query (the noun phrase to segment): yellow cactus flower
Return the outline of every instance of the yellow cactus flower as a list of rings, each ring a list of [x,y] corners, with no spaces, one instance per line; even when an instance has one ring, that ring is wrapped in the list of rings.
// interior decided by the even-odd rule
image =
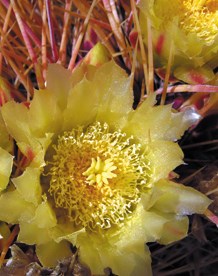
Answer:
[[[214,78],[213,68],[217,67],[218,59],[218,4],[217,0],[177,0],[173,1],[161,0],[154,1],[152,0],[141,0],[139,5],[140,9],[140,19],[142,31],[144,38],[144,42],[147,43],[147,26],[146,28],[147,17],[150,19],[152,31],[152,37],[155,55],[156,66],[162,67],[166,65],[170,53],[171,44],[173,44],[173,52],[174,60],[172,68],[175,77],[189,83],[198,84],[206,83]]]
[[[72,254],[70,244],[77,246],[80,260],[91,268],[93,274],[103,274],[104,268],[109,267],[119,276],[138,275],[151,275],[150,254],[146,242],[157,241],[164,244],[183,238],[187,234],[188,224],[187,215],[194,213],[204,213],[210,202],[205,196],[191,188],[169,181],[167,176],[175,167],[182,163],[183,153],[175,140],[180,138],[189,125],[186,114],[173,112],[171,105],[163,106],[155,106],[155,95],[150,96],[136,111],[132,109],[133,98],[131,86],[131,78],[119,67],[112,60],[100,66],[91,65],[87,66],[80,65],[73,73],[56,64],[48,66],[46,89],[37,91],[28,107],[22,103],[11,101],[3,105],[1,112],[6,129],[16,142],[16,145],[29,162],[20,175],[12,178],[8,185],[3,184],[0,196],[0,221],[19,225],[20,229],[18,241],[31,245],[35,244],[38,258],[44,266],[55,266],[58,260]],[[6,179],[10,173],[12,156],[2,148],[0,161],[2,170],[1,175]]]

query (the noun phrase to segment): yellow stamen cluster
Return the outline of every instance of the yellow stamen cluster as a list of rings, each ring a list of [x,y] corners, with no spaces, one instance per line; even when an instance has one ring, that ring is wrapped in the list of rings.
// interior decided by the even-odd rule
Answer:
[[[103,185],[104,184],[109,184],[108,179],[110,179],[117,176],[117,175],[111,172],[118,168],[117,167],[113,165],[113,161],[109,159],[107,159],[104,161],[103,162],[99,156],[97,156],[97,160],[94,158],[92,158],[92,162],[90,167],[83,173],[83,175],[88,176],[87,179],[88,182],[89,180],[89,185],[96,185],[100,187],[100,189]]]
[[[172,2],[159,0],[155,2],[155,6],[156,14],[163,18],[167,22],[172,22],[172,18],[178,17],[178,21],[180,26],[187,34],[191,33],[195,33],[200,39],[204,39],[206,42],[211,43],[214,39],[217,34],[218,30],[218,0],[176,0]],[[164,7],[163,9],[163,5],[167,5]]]
[[[185,9],[184,16],[181,21],[181,25],[184,30],[188,33],[195,33],[199,36],[198,37],[205,40],[209,43],[215,39],[213,38],[217,35],[218,29],[218,1],[216,0],[199,1],[193,0],[185,0],[187,1],[183,1],[183,4]]]
[[[58,138],[56,145],[53,146],[53,155],[47,162],[47,176],[49,179],[49,196],[61,215],[79,227],[85,227],[90,229],[109,228],[114,224],[119,225],[123,222],[125,218],[130,216],[140,198],[141,191],[150,187],[149,179],[151,175],[151,171],[148,162],[140,144],[135,144],[133,137],[126,137],[126,134],[119,131],[111,132],[108,125],[97,122],[85,128],[79,127],[69,132],[66,132]]]

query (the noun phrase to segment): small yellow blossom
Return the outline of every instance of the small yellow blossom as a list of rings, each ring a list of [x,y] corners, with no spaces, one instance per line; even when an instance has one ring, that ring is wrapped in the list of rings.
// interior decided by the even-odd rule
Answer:
[[[172,69],[173,69],[174,76],[189,83],[198,84],[206,83],[213,79],[214,77],[213,69],[216,68],[218,61],[218,0],[177,0],[173,1],[163,0],[159,0],[155,1],[151,0],[141,0],[139,5],[140,9],[140,21],[145,43],[147,43],[147,33],[146,26],[147,16],[150,20],[152,28],[152,37],[155,55],[156,66],[160,67],[165,66],[169,57],[169,52],[172,44],[174,45],[173,49],[174,60]]]
[[[0,221],[19,225],[20,229],[18,241],[31,245],[35,244],[38,258],[44,266],[55,266],[58,260],[72,254],[70,244],[78,246],[80,260],[90,266],[93,274],[103,274],[103,269],[110,266],[114,273],[121,276],[136,275],[151,275],[150,254],[146,242],[157,241],[164,244],[183,238],[187,234],[188,224],[187,215],[194,213],[203,213],[210,202],[205,196],[191,188],[168,181],[168,174],[182,162],[183,154],[175,140],[179,139],[189,125],[185,113],[177,113],[169,106],[155,106],[155,95],[150,96],[136,111],[132,109],[133,100],[130,77],[111,60],[98,67],[92,65],[86,66],[82,64],[72,73],[56,64],[50,65],[47,74],[47,88],[36,92],[29,106],[11,101],[5,104],[1,109],[3,127],[16,142],[17,147],[30,162],[21,174],[9,180],[13,158],[4,147],[0,149],[1,176],[0,213]]]

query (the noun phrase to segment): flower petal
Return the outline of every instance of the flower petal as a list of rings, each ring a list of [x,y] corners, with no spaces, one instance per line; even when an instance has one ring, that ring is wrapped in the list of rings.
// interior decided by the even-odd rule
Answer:
[[[13,148],[13,142],[11,138],[10,140],[10,137],[5,125],[4,121],[3,120],[1,112],[0,114],[0,147],[4,149],[9,152],[11,152]]]
[[[168,220],[168,219],[157,212],[153,211],[146,211],[141,203],[139,203],[130,220],[129,219],[122,229],[117,239],[116,244],[123,252],[127,250],[132,249],[137,245],[142,245],[146,242],[153,242],[161,238],[163,226]]]
[[[20,221],[25,221],[31,219],[34,213],[34,205],[30,203],[26,202],[17,190],[13,190],[15,191],[3,193],[0,197],[0,211],[1,209],[0,216],[0,220],[10,223],[16,224]]]
[[[200,115],[191,108],[187,108],[182,112],[172,112],[171,115],[171,119],[169,122],[169,126],[165,134],[164,139],[172,141],[175,141],[181,138],[185,131],[191,126],[195,124],[199,121]]]
[[[191,187],[187,187],[181,184],[175,183],[171,181],[165,180],[159,180],[155,185],[156,190],[154,193],[155,195],[153,199],[153,208],[157,209],[163,212],[170,213],[175,213],[181,215],[190,215],[194,213],[204,213],[208,207],[211,202],[211,200],[201,193]]]
[[[17,190],[24,199],[25,200],[32,203],[36,205],[41,201],[41,197],[42,191],[40,183],[40,176],[41,170],[37,168],[35,168],[27,167],[27,168],[24,173],[20,176],[16,178],[13,178],[12,181],[15,186]]]
[[[55,267],[60,260],[67,257],[72,256],[72,253],[70,249],[70,245],[68,242],[64,241],[60,242],[61,243],[56,243],[52,241],[48,242],[49,243],[38,245],[36,247],[36,252],[39,260],[43,266],[48,267]]]
[[[46,132],[45,137],[36,139],[33,138],[30,142],[30,144],[27,144],[23,142],[19,142],[17,143],[18,147],[22,153],[26,156],[29,166],[34,167],[43,167],[45,164],[45,159],[44,161],[45,153],[52,140],[51,137],[52,139],[53,134],[49,133],[47,133]]]
[[[79,229],[81,230],[76,229],[74,224],[72,223],[64,223],[62,224],[58,224],[50,230],[50,233],[55,242],[59,243],[59,242],[63,240],[67,240],[73,244],[76,244],[77,236],[85,232],[85,228]]]
[[[133,250],[137,245],[139,246],[147,242],[153,242],[157,241],[166,244],[180,239],[186,236],[188,228],[188,219],[185,215],[184,217],[175,215],[174,213],[166,214],[160,210],[156,211],[155,207],[147,211],[144,209],[143,204],[140,203],[134,213],[133,216],[122,229],[122,230],[118,238],[118,242],[116,244],[120,250],[124,251]]]
[[[183,157],[183,153],[178,144],[169,141],[165,141],[161,140],[162,141],[157,141],[149,143],[147,147],[149,150],[147,156],[148,160],[150,161],[150,165],[153,170],[153,174],[152,179],[154,182],[159,180],[159,179],[168,177],[169,173],[179,165],[183,163],[182,159]]]
[[[18,142],[22,142],[29,143],[31,139],[31,133],[28,120],[29,120],[29,111],[27,107],[23,104],[14,102],[15,101],[10,101],[2,106],[2,116],[9,134]]]
[[[178,68],[179,72],[181,66],[188,66],[192,68],[201,68],[207,70],[208,64],[212,70],[217,67],[217,53],[218,49],[217,42],[218,35],[217,30],[218,13],[216,7],[210,11],[209,4],[204,2],[199,2],[199,9],[194,6],[190,1],[174,1],[171,3],[166,0],[155,1],[151,0],[141,0],[139,4],[140,12],[140,25],[145,44],[147,44],[147,19],[149,17],[152,31],[152,39],[154,51],[154,56],[155,66],[161,67],[167,64],[172,41],[174,45],[174,57],[172,66],[172,70]],[[178,78],[189,82],[190,78],[181,73],[175,73]],[[206,79],[209,79],[212,75],[212,71],[206,73]],[[192,79],[190,83],[194,83]]]
[[[144,245],[144,243],[139,244],[135,244],[135,246],[126,250],[119,249],[116,245],[112,245],[109,240],[100,238],[98,235],[89,235],[85,233],[78,236],[77,242],[77,246],[80,248],[79,253],[80,260],[85,263],[90,267],[93,274],[103,274],[103,270],[109,266],[115,274],[120,275],[130,276],[139,275],[151,275],[151,268],[150,253],[148,249]]]
[[[22,153],[26,156],[30,163],[34,158],[35,164],[39,165],[43,165],[45,151],[50,143],[52,134],[47,133],[43,133],[43,136],[37,138],[32,131],[30,126],[31,124],[30,118],[31,118],[29,109],[25,105],[20,103],[16,103],[12,101],[5,104],[2,108],[2,116],[4,120],[6,126],[9,133],[15,140]],[[10,115],[13,114],[13,116]]]
[[[47,78],[47,88],[52,94],[52,98],[56,100],[61,109],[63,109],[66,107],[67,103],[68,94],[72,87],[72,75],[71,71],[64,68],[61,65],[57,64],[50,64],[48,65]]]
[[[54,211],[51,207],[46,199],[39,205],[38,206],[36,210],[35,215],[31,221],[31,223],[35,224],[40,228],[51,228],[55,226],[56,226],[57,222],[56,216]]]
[[[98,43],[88,52],[83,61],[83,63],[90,64],[94,66],[98,67],[107,62],[111,59],[111,56],[108,50],[103,44],[99,43]]]
[[[36,225],[28,222],[20,222],[19,225],[20,231],[18,237],[18,241],[24,243],[31,245],[38,244],[43,244],[49,242],[51,239],[49,232],[47,229],[43,229],[43,230]]]
[[[172,218],[169,217],[169,221],[168,221],[163,225],[162,232],[160,239],[157,241],[162,244],[167,244],[180,240],[185,237],[186,237],[188,231],[189,221],[187,216],[172,216]]]
[[[185,113],[182,112],[178,113],[172,110],[171,105],[159,106],[153,106],[155,102],[155,93],[146,99],[136,110],[131,112],[130,114],[128,123],[124,130],[130,135],[133,135],[138,138],[140,142],[144,144],[150,141],[159,140],[165,140],[174,141],[180,138],[186,129],[190,126],[192,122],[186,120]]]
[[[47,89],[43,90],[35,91],[34,97],[32,101],[31,102],[29,109],[29,124],[32,135],[36,137],[44,137],[45,133],[53,133],[59,131],[61,128],[62,118],[62,114],[60,109],[58,105],[58,100],[55,96],[53,92],[54,91],[46,90]]]
[[[98,107],[98,111],[97,120],[101,122],[106,122],[112,126],[112,127],[121,128],[126,124],[127,118],[127,114],[132,110],[133,98],[133,94],[131,84],[131,77],[127,77],[125,71],[115,64],[114,61],[111,61],[101,66],[97,73],[95,75],[94,82],[98,93],[101,99]]]
[[[206,66],[202,67],[194,68],[194,69],[190,66],[182,66],[176,69],[175,69],[174,73],[175,77],[185,82],[192,84],[203,84],[207,83],[213,79],[214,79],[215,75],[212,69],[211,68]]]
[[[146,143],[150,140],[157,140],[164,139],[164,135],[169,126],[169,122],[171,121],[171,106],[161,106],[151,107],[153,106],[148,107],[145,103],[147,102],[145,101],[141,106],[131,113],[133,114],[133,115],[130,120],[127,127],[128,133],[129,135],[131,133],[141,141],[139,142]]]
[[[9,238],[11,234],[10,228],[9,228],[8,224],[4,223],[5,222],[0,222],[0,252],[2,252],[5,245],[6,247],[7,245],[7,243]]]
[[[8,225],[9,224],[3,223],[5,222],[0,222],[0,249],[2,252],[2,247],[1,247],[4,243],[9,237],[11,233],[10,229]]]
[[[102,263],[103,263],[111,268],[113,273],[117,275],[133,276],[138,275],[138,276],[142,276],[146,275],[147,276],[152,275],[151,268],[151,263],[150,252],[148,248],[142,243],[141,245],[137,244],[130,250],[124,250],[114,249],[117,247],[107,248],[107,251],[103,251],[103,255],[101,252],[101,257]]]
[[[2,116],[9,134],[15,139],[17,143],[22,142],[31,145],[31,143],[34,143],[34,140],[45,137],[46,133],[58,131],[61,127],[62,118],[61,117],[61,113],[57,105],[57,101],[53,95],[47,90],[39,90],[41,91],[36,91],[33,99],[31,102],[29,109],[22,103],[17,103],[13,101],[6,103],[2,108]],[[10,115],[13,114],[13,116]]]
[[[92,82],[90,82],[84,78],[84,79],[75,86],[70,92],[68,99],[67,106],[64,112],[64,127],[63,125],[64,130],[70,130],[75,127],[79,125],[85,126],[91,122],[96,119],[95,118],[97,113],[98,103],[98,95],[96,90],[95,87]]]
[[[86,79],[92,82],[95,75],[98,68],[96,68],[96,66],[91,65],[87,64],[84,62],[82,62],[79,66],[74,69],[72,76],[72,81],[73,85],[72,87],[74,87],[85,78]],[[73,89],[71,87],[71,90],[70,91]]]
[[[7,187],[9,180],[12,169],[13,163],[13,156],[10,154],[5,150],[1,148],[0,149],[0,192],[2,191]]]
[[[104,252],[105,251],[99,252],[99,251],[97,247],[96,240],[93,240],[92,236],[89,237],[87,233],[83,233],[85,234],[80,234],[77,238],[76,245],[79,249],[79,257],[81,262],[83,262],[89,266],[92,272],[92,274],[103,274],[103,269],[105,268],[103,264],[101,262],[100,254]],[[102,246],[105,250],[104,245],[102,245]],[[108,267],[108,265],[105,266]]]

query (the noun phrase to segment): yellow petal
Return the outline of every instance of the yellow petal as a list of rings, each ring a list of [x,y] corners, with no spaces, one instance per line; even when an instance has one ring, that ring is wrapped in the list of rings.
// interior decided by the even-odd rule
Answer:
[[[127,251],[129,250],[138,244],[140,244],[144,241],[145,242],[152,242],[157,241],[163,243],[168,243],[173,242],[182,238],[186,236],[188,228],[188,218],[186,217],[178,216],[174,214],[168,214],[158,211],[153,208],[151,210],[147,211],[144,209],[142,204],[139,204],[132,218],[123,228],[119,236],[118,242],[116,243],[118,247],[122,250]]]
[[[171,105],[159,106],[153,106],[155,102],[155,94],[147,98],[136,110],[131,112],[129,117],[129,121],[124,130],[130,135],[132,134],[139,139],[140,142],[144,144],[150,141],[159,140],[167,140],[174,141],[180,138],[184,132],[190,126],[192,122],[185,117],[187,117],[185,112],[175,113],[177,112],[173,111]]]
[[[199,120],[200,116],[197,112],[194,113],[192,109],[187,108],[184,112],[176,112],[176,111],[171,113],[171,119],[169,122],[168,128],[164,136],[164,139],[172,141],[175,141],[181,138],[185,131],[189,129],[188,128],[194,124]]]
[[[43,266],[48,267],[54,267],[59,263],[57,262],[62,260],[62,259],[73,255],[70,249],[70,245],[68,242],[64,241],[60,242],[61,243],[56,243],[52,241],[45,244],[39,245],[36,246],[36,252],[39,260]]]
[[[109,247],[107,247],[107,250],[101,249],[102,250],[100,254],[101,260],[103,264],[104,264],[106,268],[107,266],[111,268],[113,273],[117,275],[133,276],[137,275],[138,276],[150,276],[152,275],[151,266],[151,262],[149,249],[142,243],[141,245],[137,244],[131,249],[133,250],[125,250],[123,251],[113,246]]]
[[[101,43],[97,43],[88,53],[85,57],[83,61],[84,63],[93,65],[94,66],[99,66],[105,63],[111,59],[111,56],[109,52],[106,47],[102,44]]]
[[[11,232],[9,227],[8,224],[4,223],[5,222],[0,222],[0,252],[2,252],[4,247],[7,246],[8,240],[10,236]]]
[[[73,244],[76,244],[76,242],[78,235],[85,232],[85,228],[79,229],[79,230],[74,227],[76,226],[72,223],[64,223],[62,224],[58,224],[50,230],[50,233],[53,240],[58,243],[63,240],[67,240]]]
[[[2,117],[2,115],[0,112],[0,147],[4,149],[9,152],[11,152],[13,148],[13,142],[9,135]]]
[[[94,77],[96,72],[100,66],[109,61],[112,58],[109,55],[108,51],[105,46],[99,43],[97,43],[88,53],[84,59],[82,61],[73,71],[72,78],[71,76],[73,86],[74,86],[81,81],[84,77],[88,80],[92,81]]]
[[[31,140],[31,133],[28,120],[29,120],[29,112],[27,107],[23,104],[19,103],[15,103],[14,101],[10,101],[2,106],[2,116],[8,131],[11,136],[18,142],[22,142],[29,143]]]
[[[112,127],[121,128],[126,124],[127,114],[132,110],[133,98],[133,94],[131,84],[131,77],[127,77],[125,71],[115,64],[114,61],[111,61],[101,66],[95,75],[94,80],[95,86],[98,93],[100,97],[100,102],[98,107],[98,111],[97,120],[101,122],[106,122],[112,126]]]
[[[140,244],[135,243],[134,247],[123,250],[114,244],[112,245],[109,240],[102,238],[98,235],[92,234],[83,234],[78,237],[77,241],[77,245],[80,249],[79,252],[79,256],[80,260],[88,265],[94,275],[102,275],[105,268],[110,267],[114,274],[118,275],[133,276],[137,275],[138,276],[151,275],[151,268],[150,253],[146,246],[145,248],[144,242]],[[113,237],[110,238],[113,239]]]
[[[52,133],[60,130],[61,128],[62,118],[62,114],[60,109],[58,105],[58,100],[55,96],[53,91],[51,91],[44,89],[46,90],[40,90],[35,92],[33,99],[30,104],[29,111],[29,122],[31,133],[36,137],[44,137],[45,133]]]
[[[57,64],[49,64],[47,74],[47,89],[51,92],[53,96],[52,96],[58,104],[61,109],[63,109],[66,107],[67,103],[68,94],[72,87],[72,78],[71,80],[72,75],[71,71],[64,68],[61,65]]]
[[[188,217],[184,216],[185,217],[178,216],[176,216],[174,217],[163,225],[162,233],[161,237],[158,241],[159,243],[164,244],[168,244],[182,239],[187,236],[188,229],[189,223]]]
[[[192,69],[197,68],[207,69],[208,65],[210,66],[212,70],[217,67],[217,51],[218,53],[217,40],[218,36],[217,29],[218,16],[217,7],[209,3],[212,1],[204,1],[204,6],[201,1],[195,1],[201,3],[198,10],[191,1],[173,1],[172,3],[166,0],[155,1],[151,0],[141,0],[139,5],[140,11],[140,25],[145,44],[147,44],[147,18],[149,17],[152,30],[152,38],[154,53],[155,66],[160,67],[167,64],[169,53],[170,45],[173,41],[174,47],[174,59],[171,68],[180,70],[181,67],[186,66],[190,66]],[[189,82],[189,80],[181,74],[175,74],[178,78]],[[206,78],[208,78],[209,74],[206,74]]]
[[[176,241],[181,239],[187,235],[188,227],[189,222],[187,216],[178,216],[173,213],[167,214],[160,210],[156,211],[155,207],[147,211],[144,209],[143,204],[139,204],[131,219],[127,223],[122,229],[119,236],[116,244],[121,251],[127,252],[133,250],[136,246],[144,243],[145,242],[152,242],[157,241],[165,244]]]
[[[105,268],[101,261],[100,254],[103,252],[99,252],[96,244],[91,235],[90,236],[85,233],[79,235],[76,242],[76,245],[79,249],[79,260],[83,263],[84,263],[90,267],[92,274],[102,275],[103,273],[104,268]],[[104,244],[102,246],[105,250]],[[105,266],[108,267],[108,265]]]
[[[147,143],[150,138],[153,142],[153,140],[157,140],[164,139],[165,134],[169,126],[169,124],[171,120],[171,106],[164,106],[148,107],[145,101],[141,106],[134,111],[132,112],[132,116],[127,126],[127,131],[129,134],[131,133],[136,137],[143,143]]]
[[[51,228],[55,226],[56,226],[57,222],[56,216],[54,211],[46,200],[45,200],[37,207],[34,218],[31,221],[31,223],[35,224],[40,228]]]
[[[141,245],[147,242],[153,242],[157,240],[161,237],[164,224],[169,220],[154,210],[146,211],[141,203],[139,203],[130,220],[128,220],[120,232],[115,242],[118,248],[123,251],[133,250],[136,245]]]
[[[153,168],[153,180],[154,182],[159,180],[159,179],[168,177],[169,173],[173,170],[179,165],[183,163],[182,161],[183,155],[182,151],[178,145],[178,144],[168,141],[156,141],[148,144],[147,147],[149,150],[147,155],[151,165],[151,168]]]
[[[46,133],[45,136],[46,137],[34,139],[34,137],[30,142],[30,144],[28,144],[21,142],[17,143],[18,147],[23,154],[27,157],[27,159],[29,166],[34,167],[42,167],[45,165],[45,161],[44,159],[46,151],[48,147],[52,141],[52,136],[54,135],[50,133]]]
[[[177,68],[176,68],[174,72],[175,77],[185,82],[192,84],[203,84],[207,83],[213,79],[214,79],[215,75],[213,71],[210,67],[205,66],[203,67],[193,68],[190,66],[182,66]]]
[[[156,194],[156,198],[153,207],[163,212],[171,213],[175,213],[181,215],[190,215],[194,213],[204,213],[208,207],[211,202],[206,196],[191,187],[187,187],[181,184],[175,183],[171,181],[165,180],[161,180],[155,184]]]
[[[41,170],[37,168],[35,168],[27,167],[27,168],[22,175],[16,178],[12,179],[13,184],[14,184],[17,189],[17,190],[24,199],[25,200],[34,204],[35,205],[37,205],[41,200],[41,193],[40,176]]]
[[[32,217],[34,213],[34,205],[25,201],[21,196],[19,192],[15,190],[11,192],[9,192],[3,193],[0,197],[0,211],[1,209],[0,216],[0,220],[10,223],[16,224],[20,221],[27,221],[32,218]]]
[[[3,223],[5,222],[0,222],[0,249],[1,247],[1,239],[5,239],[9,238],[9,237],[11,233],[10,229],[8,225],[9,224]]]
[[[84,78],[84,76],[87,80],[92,81],[94,77],[96,72],[99,69],[96,66],[90,65],[83,62],[80,64],[74,70],[71,78],[72,80],[72,87],[76,86],[79,82],[81,82]],[[72,88],[71,89],[72,91]]]
[[[70,130],[75,127],[79,125],[85,126],[91,122],[93,122],[95,119],[97,112],[99,98],[95,87],[92,82],[88,81],[84,78],[81,82],[76,85],[70,92],[68,99],[67,107],[66,108],[64,112],[64,130]]]
[[[13,156],[11,155],[6,151],[4,149],[0,148],[0,192],[2,191],[7,187],[9,180],[12,169],[13,163]]]
[[[52,135],[47,133],[43,133],[43,137],[37,138],[32,131],[30,126],[31,124],[31,120],[28,120],[31,118],[29,109],[21,103],[16,103],[12,101],[5,104],[2,108],[2,116],[8,131],[15,140],[22,153],[26,156],[30,163],[35,157],[35,163],[39,163],[40,166],[43,163],[44,153],[51,140]],[[41,153],[41,156],[38,154]],[[38,134],[37,136],[39,136],[39,132]],[[10,115],[13,114],[13,116]]]
[[[47,229],[43,229],[43,230],[36,225],[28,222],[20,222],[19,225],[20,230],[19,233],[18,237],[18,241],[24,243],[31,245],[38,244],[43,244],[49,242],[51,239],[49,232]]]

